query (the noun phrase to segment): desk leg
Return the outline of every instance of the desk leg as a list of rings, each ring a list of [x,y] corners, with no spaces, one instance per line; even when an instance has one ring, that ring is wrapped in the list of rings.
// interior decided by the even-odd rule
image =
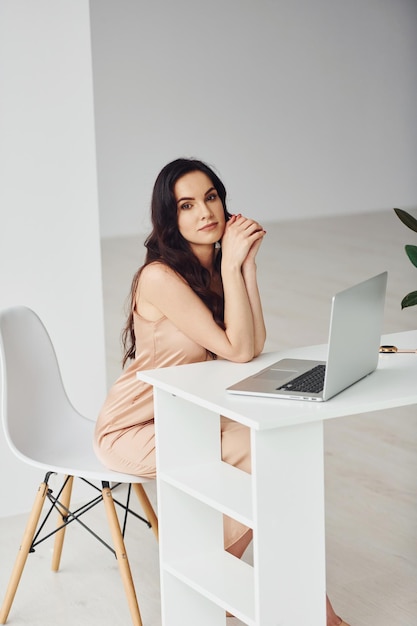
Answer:
[[[252,470],[254,493],[255,522],[254,543],[254,566],[256,570],[255,602],[257,615],[256,624],[260,626],[326,626],[325,595],[325,545],[323,423],[319,422],[265,431],[252,431]]]

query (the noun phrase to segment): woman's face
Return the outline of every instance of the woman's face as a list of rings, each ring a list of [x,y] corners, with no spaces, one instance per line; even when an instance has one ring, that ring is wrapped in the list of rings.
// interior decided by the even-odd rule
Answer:
[[[181,234],[191,245],[194,253],[202,246],[212,246],[223,237],[226,222],[223,205],[211,180],[205,173],[198,170],[187,173],[178,179],[174,187],[174,193],[177,204],[177,215],[178,227]]]

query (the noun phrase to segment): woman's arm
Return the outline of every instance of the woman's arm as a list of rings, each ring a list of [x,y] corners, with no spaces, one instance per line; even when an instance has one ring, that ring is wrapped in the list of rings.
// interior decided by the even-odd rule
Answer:
[[[242,265],[242,273],[245,283],[252,312],[254,329],[254,338],[255,343],[254,354],[256,356],[260,354],[264,347],[266,336],[266,331],[263,314],[261,300],[257,280],[257,275],[256,256],[264,238],[256,240],[250,250]]]
[[[229,323],[240,317],[241,324],[239,325],[240,341],[250,339],[251,343],[250,349],[253,357],[258,355],[263,349],[266,334],[259,292],[257,283],[255,258],[265,232],[257,222],[238,215],[231,218],[227,225],[222,241],[222,266],[221,270],[225,297],[225,323],[227,328]],[[231,270],[235,270],[241,275],[242,281],[237,282],[236,277],[229,281],[229,274]],[[244,291],[241,289],[243,281]],[[238,285],[237,292],[233,292]]]
[[[257,280],[257,267],[255,261],[251,261],[245,262],[242,267],[242,273],[247,291],[252,313],[254,333],[254,356],[258,356],[262,351],[264,347],[266,336],[266,332],[261,301]]]
[[[259,231],[259,225],[249,220],[233,218],[227,224],[222,243],[222,276],[225,301],[225,330],[219,327],[214,320],[211,311],[194,292],[185,280],[168,267],[160,263],[153,263],[145,267],[141,273],[138,298],[138,311],[149,305],[172,321],[175,326],[194,341],[222,358],[238,362],[245,362],[251,360],[255,353],[255,337],[253,315],[247,289],[242,272],[242,265],[254,242],[261,238],[264,233]]]
[[[152,319],[157,320],[164,315],[183,333],[198,344],[222,358],[238,362],[244,362],[253,358],[253,339],[249,338],[244,341],[239,341],[239,328],[242,321],[237,318],[236,325],[232,324],[225,331],[215,322],[211,311],[191,288],[185,280],[170,268],[160,263],[152,263],[142,270],[139,285],[139,293],[137,299],[137,310],[147,319],[151,319],[148,312],[152,310]],[[240,270],[236,280],[242,284],[241,291],[246,291]]]

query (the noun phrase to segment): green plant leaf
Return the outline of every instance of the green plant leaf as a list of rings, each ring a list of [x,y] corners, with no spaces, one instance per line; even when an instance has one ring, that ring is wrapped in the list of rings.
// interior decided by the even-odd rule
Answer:
[[[415,218],[407,212],[401,209],[395,208],[394,209],[394,210],[399,219],[409,228],[414,231],[417,232],[417,219]]]
[[[413,265],[417,267],[417,246],[413,245],[406,245],[405,248],[406,253],[410,260]]]
[[[417,291],[413,291],[415,292],[411,292],[404,297],[401,303],[401,308],[404,309],[404,308],[417,305]]]

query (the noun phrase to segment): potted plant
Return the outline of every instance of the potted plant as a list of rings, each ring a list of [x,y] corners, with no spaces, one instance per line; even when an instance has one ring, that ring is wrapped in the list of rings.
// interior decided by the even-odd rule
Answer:
[[[401,209],[395,208],[394,210],[399,219],[402,221],[404,225],[415,232],[417,232],[417,219],[415,218],[407,212]],[[404,309],[406,307],[417,305],[417,291],[414,291],[407,294],[403,299],[401,303],[401,308]],[[405,251],[411,262],[417,268],[417,245],[410,245],[406,244],[405,247]]]

